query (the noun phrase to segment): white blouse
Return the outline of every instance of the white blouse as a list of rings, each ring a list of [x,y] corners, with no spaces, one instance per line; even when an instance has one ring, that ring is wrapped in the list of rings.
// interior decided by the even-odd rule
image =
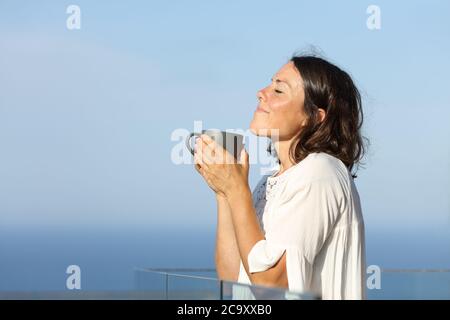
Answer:
[[[253,202],[265,239],[256,243],[248,255],[249,273],[265,271],[275,265],[286,251],[286,266],[289,291],[318,295],[323,299],[365,299],[365,244],[364,225],[359,196],[351,175],[342,161],[333,156],[320,152],[310,154],[304,159],[277,176],[273,174],[264,176],[253,190]],[[247,287],[235,286],[232,292],[232,299],[256,299]],[[247,284],[251,283],[241,261],[238,282]]]

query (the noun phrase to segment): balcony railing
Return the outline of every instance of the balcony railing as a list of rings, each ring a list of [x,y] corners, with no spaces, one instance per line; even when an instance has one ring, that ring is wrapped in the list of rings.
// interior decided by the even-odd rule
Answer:
[[[217,280],[215,269],[135,269],[135,287],[140,291],[158,291],[160,299],[232,299],[236,298],[243,299],[310,299],[321,298],[310,294],[294,292],[275,288],[262,287]],[[368,274],[366,294],[368,300],[387,299],[404,299],[408,300],[421,299],[450,299],[450,269],[382,269],[379,281],[372,282]]]
[[[135,269],[135,286],[139,292],[146,292],[148,297],[152,297],[156,299],[182,300],[187,299],[212,300],[232,300],[236,299],[245,300],[279,300],[290,299],[303,300],[315,299],[320,298],[311,294],[294,292],[278,288],[273,288],[220,280],[215,277],[216,274],[214,269],[145,269]]]
[[[198,300],[231,300],[235,299],[250,300],[256,299],[261,300],[305,300],[321,298],[311,294],[294,292],[281,289],[243,284],[234,282],[217,280],[215,269],[167,269],[135,268],[134,273],[134,290],[126,291],[100,291],[78,290],[56,291],[30,291],[10,292],[0,291],[0,299],[24,299],[28,300],[47,299],[65,299],[70,300],[75,299],[127,300],[131,299],[146,300],[177,300],[181,299]],[[439,270],[389,269],[382,270],[378,287],[374,287],[368,283],[367,294],[367,299],[445,299],[450,300],[450,269]]]

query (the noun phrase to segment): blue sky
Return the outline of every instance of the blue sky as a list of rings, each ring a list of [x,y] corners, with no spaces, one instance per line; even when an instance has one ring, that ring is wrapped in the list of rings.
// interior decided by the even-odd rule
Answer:
[[[69,226],[144,226],[173,225],[210,226],[215,223],[215,201],[212,193],[190,165],[175,165],[169,156],[176,142],[170,140],[172,132],[178,128],[193,129],[194,121],[201,120],[205,128],[248,128],[256,103],[256,91],[267,84],[274,73],[294,52],[314,47],[351,74],[362,92],[365,112],[364,133],[371,141],[365,169],[360,169],[356,183],[360,193],[367,228],[410,231],[423,227],[445,233],[450,226],[450,108],[450,93],[447,76],[450,72],[449,1],[246,1],[171,1],[165,2],[131,1],[8,1],[0,0],[0,224],[7,228]],[[66,7],[75,3],[81,7],[81,30],[66,29]],[[368,30],[366,9],[372,3],[381,8],[381,30]],[[259,166],[251,168],[250,183],[254,187],[259,177]]]

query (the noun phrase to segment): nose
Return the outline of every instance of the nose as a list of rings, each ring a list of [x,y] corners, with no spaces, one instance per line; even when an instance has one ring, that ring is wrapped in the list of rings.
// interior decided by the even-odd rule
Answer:
[[[264,94],[262,89],[258,91],[257,94],[257,98],[259,102],[263,101],[264,99]]]

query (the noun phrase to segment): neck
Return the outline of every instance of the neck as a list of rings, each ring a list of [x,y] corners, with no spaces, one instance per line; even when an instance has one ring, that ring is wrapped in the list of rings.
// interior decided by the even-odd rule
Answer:
[[[280,169],[279,174],[280,174],[295,164],[291,159],[289,156],[289,148],[293,140],[293,137],[292,139],[286,140],[282,140],[273,142],[274,147],[277,153],[278,157],[280,161]]]

